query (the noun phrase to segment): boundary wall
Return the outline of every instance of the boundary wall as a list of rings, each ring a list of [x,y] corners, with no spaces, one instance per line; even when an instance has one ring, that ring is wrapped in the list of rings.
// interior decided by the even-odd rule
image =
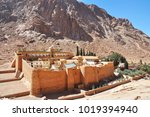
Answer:
[[[108,63],[108,65],[103,65],[105,66],[100,67],[84,66],[78,69],[79,68],[71,68],[64,70],[54,71],[47,69],[35,69],[31,67],[29,63],[26,62],[28,61],[23,60],[22,63],[22,72],[24,73],[24,77],[27,82],[28,80],[28,83],[27,84],[30,89],[30,94],[32,95],[39,96],[45,94],[56,93],[61,92],[67,90],[72,90],[76,88],[79,85],[83,84],[85,88],[89,86],[91,84],[98,83],[101,79],[108,78],[114,75],[113,72],[114,72],[114,68],[112,63]],[[110,67],[112,68],[109,68]]]

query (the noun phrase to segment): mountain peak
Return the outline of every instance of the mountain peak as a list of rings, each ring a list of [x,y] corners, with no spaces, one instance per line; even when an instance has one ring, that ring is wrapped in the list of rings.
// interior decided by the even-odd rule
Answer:
[[[117,46],[125,47],[126,48],[131,47],[134,51],[140,47],[140,50],[144,50],[149,51],[150,42],[149,37],[139,30],[133,27],[132,23],[128,19],[116,18],[112,16],[103,9],[95,5],[87,5],[83,3],[76,0],[29,0],[31,1],[23,0],[1,0],[0,3],[0,28],[1,26],[0,33],[2,39],[5,35],[9,35],[9,37],[22,38],[29,39],[33,39],[36,41],[38,41],[37,37],[46,39],[48,38],[63,39],[67,38],[77,42],[80,41],[87,43],[94,44],[96,45],[92,45],[91,48],[102,48],[95,46],[99,43],[105,43],[102,41],[105,41],[111,45],[107,48],[114,48]],[[135,46],[134,50],[131,46]],[[95,49],[96,52],[100,49]],[[90,47],[88,44],[86,48]],[[115,46],[109,47],[114,44]],[[117,51],[121,51],[116,49],[115,49]]]

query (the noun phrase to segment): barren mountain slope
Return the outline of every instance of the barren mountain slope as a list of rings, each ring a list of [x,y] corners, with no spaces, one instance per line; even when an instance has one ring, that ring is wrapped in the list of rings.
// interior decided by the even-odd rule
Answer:
[[[86,5],[82,2],[78,2],[75,0],[29,0],[0,0],[0,59],[0,63],[6,62],[12,59],[13,53],[17,48],[17,44],[23,44],[29,50],[40,49],[44,50],[48,48],[52,44],[65,50],[75,52],[76,48],[76,45],[79,45],[87,50],[95,51],[99,56],[103,56],[108,55],[111,51],[115,51],[120,53],[127,57],[129,61],[139,62],[140,58],[145,62],[150,62],[150,38],[141,31],[134,28],[132,24],[126,19],[118,19],[108,14],[105,10],[100,8],[95,5]]]

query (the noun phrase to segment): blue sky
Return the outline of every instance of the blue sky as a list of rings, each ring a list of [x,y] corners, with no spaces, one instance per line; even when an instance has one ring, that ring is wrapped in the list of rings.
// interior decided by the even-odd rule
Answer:
[[[79,0],[87,4],[95,4],[104,9],[111,15],[118,18],[126,18],[130,20],[134,26],[134,27],[139,29],[143,31],[145,33],[150,36],[150,0]]]

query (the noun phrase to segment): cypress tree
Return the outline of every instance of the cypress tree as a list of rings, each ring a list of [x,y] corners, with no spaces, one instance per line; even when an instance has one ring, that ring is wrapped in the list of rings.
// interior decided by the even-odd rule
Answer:
[[[90,50],[89,55],[90,56],[92,56],[92,52]]]
[[[83,56],[82,49],[81,47],[80,51],[80,55]]]
[[[90,56],[90,51],[88,51],[87,54],[87,56]]]
[[[82,51],[83,56],[85,56],[85,49],[83,49],[83,53]]]
[[[76,50],[77,48],[76,52],[76,56],[79,56],[79,47],[77,45]]]
[[[86,53],[86,56],[88,56],[88,50]]]

